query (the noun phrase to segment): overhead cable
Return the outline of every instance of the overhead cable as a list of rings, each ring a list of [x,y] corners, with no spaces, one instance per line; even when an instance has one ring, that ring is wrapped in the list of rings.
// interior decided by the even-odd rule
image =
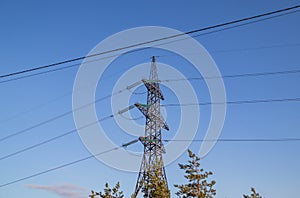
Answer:
[[[32,68],[19,71],[6,74],[0,75],[0,78],[4,78],[12,76],[18,75],[35,71],[52,67],[55,67],[60,65],[77,61],[102,55],[111,53],[144,45],[154,43],[161,41],[179,37],[188,34],[192,34],[217,28],[230,25],[261,18],[290,11],[294,13],[299,11],[300,5],[295,5],[297,6],[294,6],[278,10],[261,14],[236,20],[227,22],[198,29],[190,31],[183,33],[173,35],[143,42],[130,45],[113,49],[93,54],[79,57],[62,61],[50,64]]]

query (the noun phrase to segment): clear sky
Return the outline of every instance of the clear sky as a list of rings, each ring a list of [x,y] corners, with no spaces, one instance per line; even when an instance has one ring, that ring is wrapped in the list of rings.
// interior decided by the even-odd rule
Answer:
[[[249,1],[176,1],[80,1],[10,1],[2,0],[0,4],[0,49],[0,75],[86,55],[100,42],[107,37],[120,31],[141,26],[161,26],[173,28],[184,32],[300,4],[297,0]],[[209,154],[200,161],[204,168],[214,172],[212,179],[216,180],[217,198],[234,198],[250,192],[250,187],[254,186],[263,196],[272,198],[295,197],[299,194],[300,176],[299,142],[219,142]],[[299,49],[300,45],[300,13],[293,14],[194,38],[207,49],[217,64],[222,75],[293,70],[300,69]],[[0,107],[0,138],[4,137],[68,111],[72,110],[72,96],[73,84],[79,66],[64,70],[9,82],[0,81],[1,102]],[[62,197],[78,198],[88,194],[91,189],[102,190],[106,181],[112,185],[119,181],[127,198],[133,192],[138,174],[116,170],[105,165],[96,159],[91,159],[68,167],[0,188],[0,198],[37,197],[51,198]],[[299,130],[300,102],[281,102],[232,105],[228,105],[226,118],[221,138],[267,138],[300,137]],[[0,185],[91,155],[76,132],[50,143],[5,159],[0,160]],[[250,100],[257,99],[300,98],[299,73],[294,74],[224,79],[228,101]],[[152,55],[161,56],[158,61],[175,67],[187,77],[201,77],[187,62],[165,51],[151,49],[125,55],[111,65],[104,75],[103,86],[98,86],[96,96],[101,97],[110,94],[116,81],[123,73],[134,65],[149,62]],[[22,134],[0,142],[0,158],[14,152],[76,128],[71,114],[65,117]],[[177,165],[188,159],[183,155],[174,162],[166,167],[168,180],[173,198],[176,191],[172,186],[185,181]],[[114,119],[103,122],[109,137],[118,145],[132,140],[133,136],[119,135],[123,133],[115,124]],[[195,139],[203,139],[210,117],[210,106],[202,106],[200,124]],[[209,102],[209,94],[204,81],[192,82],[200,102]],[[171,129],[165,137],[171,138],[178,124],[174,118],[178,117],[175,111],[168,120]],[[110,99],[96,105],[99,116],[112,114],[111,110],[107,109],[102,113],[101,107],[108,107]],[[176,102],[174,95],[164,86],[166,103]],[[135,95],[130,98],[132,102],[144,100],[146,95]],[[189,148],[198,153],[200,142],[193,142]],[[141,145],[135,145],[131,149],[142,151]],[[144,87],[139,87],[137,91],[144,91]],[[136,122],[144,123],[143,119]],[[132,113],[139,116],[137,111]],[[171,108],[166,110],[173,112]]]

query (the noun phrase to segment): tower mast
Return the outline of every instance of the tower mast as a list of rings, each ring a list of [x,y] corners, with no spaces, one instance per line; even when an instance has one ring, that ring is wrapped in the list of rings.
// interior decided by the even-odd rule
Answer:
[[[139,138],[140,142],[144,145],[144,152],[136,185],[135,190],[133,196],[136,197],[141,189],[143,189],[144,197],[150,197],[151,189],[149,189],[154,176],[160,180],[159,185],[165,185],[165,189],[168,189],[167,179],[165,171],[163,159],[163,155],[165,151],[162,141],[162,128],[169,130],[168,126],[161,115],[160,108],[160,100],[164,100],[163,94],[160,89],[155,58],[153,55],[151,66],[149,80],[142,80],[147,89],[147,103],[146,105],[138,103],[134,104],[143,114],[146,118],[145,136]]]

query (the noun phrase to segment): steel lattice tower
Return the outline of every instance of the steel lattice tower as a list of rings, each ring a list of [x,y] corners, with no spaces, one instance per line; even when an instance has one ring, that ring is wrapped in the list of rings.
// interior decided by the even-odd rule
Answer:
[[[155,62],[155,58],[153,55],[150,72],[150,76],[149,80],[142,80],[148,91],[147,94],[147,103],[146,105],[138,103],[134,104],[143,114],[146,118],[145,136],[139,138],[140,142],[144,145],[144,152],[142,160],[134,194],[134,197],[136,197],[141,189],[144,189],[144,197],[149,197],[151,192],[147,189],[151,181],[150,175],[155,172],[164,185],[168,188],[166,175],[164,165],[163,159],[163,155],[165,152],[164,147],[162,141],[162,128],[169,130],[168,126],[161,115],[160,110],[160,100],[164,100],[163,95],[159,87],[159,83],[156,64]]]

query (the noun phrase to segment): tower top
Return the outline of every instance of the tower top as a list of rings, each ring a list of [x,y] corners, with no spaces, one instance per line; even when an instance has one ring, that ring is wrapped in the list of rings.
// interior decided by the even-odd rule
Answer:
[[[152,56],[152,63],[156,62],[155,61],[155,56]]]
[[[150,74],[149,80],[158,80],[158,75],[157,71],[156,62],[155,56],[152,56],[152,61],[151,65]]]

